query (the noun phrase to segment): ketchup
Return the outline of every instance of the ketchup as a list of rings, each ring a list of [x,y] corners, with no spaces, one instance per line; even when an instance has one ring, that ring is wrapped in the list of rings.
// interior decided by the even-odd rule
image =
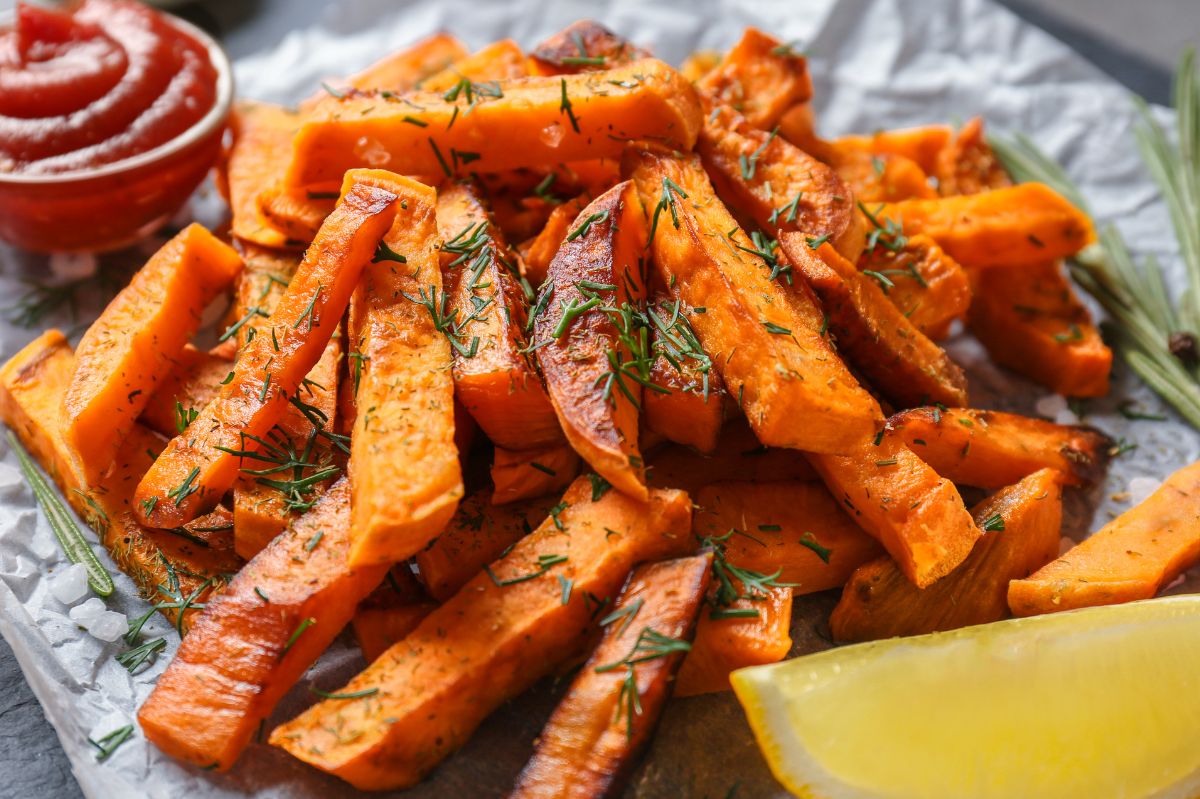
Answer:
[[[131,0],[85,0],[70,14],[24,4],[17,5],[15,26],[0,30],[0,172],[39,174],[66,172],[112,163],[151,150],[183,133],[207,114],[217,101],[217,75],[204,46],[152,9]]]

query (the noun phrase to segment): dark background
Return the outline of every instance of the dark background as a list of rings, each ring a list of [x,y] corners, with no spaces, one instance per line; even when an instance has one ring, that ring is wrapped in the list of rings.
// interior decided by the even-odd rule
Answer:
[[[1184,47],[1200,45],[1200,2],[1196,0],[1144,0],[1132,3],[1127,0],[998,0],[1017,14],[1061,39],[1127,87],[1155,103],[1168,103],[1171,67]],[[0,797],[76,799],[82,796],[55,735],[21,673],[8,644],[0,638]],[[171,10],[219,36],[234,59],[276,44],[287,31],[318,23],[326,3],[321,0],[219,0],[179,3]],[[0,0],[0,11],[13,7],[13,0]]]

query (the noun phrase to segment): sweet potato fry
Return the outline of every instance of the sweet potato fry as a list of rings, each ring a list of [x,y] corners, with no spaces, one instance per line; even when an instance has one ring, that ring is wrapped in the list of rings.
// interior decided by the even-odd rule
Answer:
[[[474,184],[458,183],[444,189],[437,197],[437,224],[441,238],[442,294],[425,296],[430,314],[453,348],[454,395],[496,445],[513,449],[530,449],[564,441],[555,412],[528,350],[524,333],[527,319],[527,306],[513,254],[491,220]]]
[[[883,292],[885,286],[847,261],[826,242],[814,250],[804,233],[784,233],[780,244],[798,274],[812,287],[820,298],[828,320],[828,329],[836,337],[839,351],[891,401],[904,408],[929,402],[958,406],[966,405],[967,391],[965,375],[943,350],[920,331]]]
[[[910,234],[927,234],[957,261],[967,267],[1024,267],[1070,256],[1095,240],[1091,219],[1050,188],[1040,183],[1028,183],[979,194],[933,199],[916,199],[870,206],[868,210],[878,220],[892,220]]]
[[[776,481],[781,480],[812,481],[820,479],[803,455],[795,450],[765,447],[759,443],[753,432],[743,419],[734,419],[722,429],[717,448],[710,454],[701,454],[690,448],[674,445],[661,446],[648,454],[648,482],[655,487],[677,487],[692,493],[709,484],[730,481]]]
[[[1016,616],[1025,616],[1150,598],[1177,576],[1200,561],[1200,528],[1196,526],[1198,490],[1200,486],[1200,464],[1193,464],[1175,472],[1145,501],[1113,520],[1079,544],[1029,577],[1011,582],[1008,591],[1008,605]]]
[[[351,440],[350,466],[353,490],[351,565],[398,562],[413,556],[438,534],[453,514],[463,494],[463,482],[455,439],[454,386],[450,372],[451,356],[447,338],[440,333],[430,307],[422,307],[421,296],[438,297],[442,284],[437,248],[436,191],[410,179],[380,171],[352,170],[346,174],[344,193],[364,184],[398,197],[396,217],[375,260],[365,268],[354,300],[359,305],[354,346],[357,364],[356,403],[361,410]]]
[[[928,236],[918,235],[910,237],[901,236],[891,247],[878,244],[860,258],[858,263],[859,271],[870,271],[883,276],[891,283],[886,292],[888,298],[918,330],[934,340],[946,338],[953,320],[965,317],[972,300],[969,274]]]
[[[897,413],[888,420],[886,436],[898,438],[942,476],[956,483],[991,489],[1014,484],[1033,472],[1047,468],[1057,470],[1065,484],[1079,486],[1093,483],[1102,477],[1113,442],[1105,435],[1090,427],[1060,425],[1042,420],[996,411],[923,407]]]
[[[287,168],[292,138],[303,120],[299,114],[272,104],[242,100],[235,108],[233,119],[234,143],[228,155],[225,172],[229,203],[232,211],[231,233],[236,238],[270,248],[297,247],[302,244],[292,241],[263,215],[258,202],[258,195],[264,188],[274,185]]]
[[[695,91],[678,73],[661,62],[647,58],[605,71],[560,77],[535,77],[499,82],[498,87],[475,86],[469,91],[439,93],[419,92],[388,99],[374,92],[349,94],[315,113],[297,134],[286,184],[300,186],[337,179],[349,168],[365,166],[366,153],[355,144],[364,137],[378,146],[369,150],[373,165],[406,174],[448,175],[479,171],[493,172],[619,155],[626,141],[649,138],[688,150],[693,145],[703,117]]]
[[[366,661],[370,663],[416,628],[420,621],[437,607],[437,603],[431,600],[417,581],[407,562],[392,566],[383,582],[368,596],[360,602],[351,621],[354,634]]]
[[[200,326],[202,312],[221,291],[231,284],[242,267],[241,256],[198,224],[191,224],[161,248],[135,275],[81,338],[76,359],[76,371],[63,399],[68,441],[79,454],[89,481],[95,481],[116,453],[159,384],[169,376],[174,361]]]
[[[725,613],[701,612],[691,649],[685,657],[677,677],[674,696],[683,697],[731,690],[729,674],[740,668],[776,662],[785,658],[792,646],[790,634],[793,600],[792,589],[785,587],[765,589],[765,599],[737,599]]]
[[[341,336],[334,335],[328,343],[319,360],[309,372],[291,404],[265,438],[269,445],[264,445],[252,456],[248,456],[233,491],[235,535],[235,547],[241,558],[250,559],[281,533],[330,486],[341,471],[335,460],[336,450],[345,451],[345,444],[331,435],[336,426],[338,371],[343,352]]]
[[[696,145],[707,172],[722,199],[735,211],[775,237],[785,231],[800,231],[815,237],[827,237],[838,251],[853,261],[861,253],[866,234],[864,223],[854,204],[850,188],[832,169],[780,137],[740,125],[738,116],[727,109],[720,109],[708,118]]]
[[[712,50],[694,50],[686,56],[680,65],[679,70],[682,75],[689,80],[694,82],[698,81],[718,66],[724,56],[720,51]]]
[[[827,452],[843,451],[873,434],[879,412],[875,401],[860,387],[819,331],[820,315],[811,299],[797,292],[786,293],[765,268],[727,242],[747,239],[715,195],[698,158],[636,148],[628,153],[627,170],[633,177],[647,211],[652,210],[650,241],[655,264],[664,284],[677,286],[684,304],[694,309],[705,307],[706,313],[694,313],[688,319],[704,349],[711,356],[731,395],[736,398],[763,444]]]
[[[489,491],[477,491],[467,496],[442,533],[415,557],[421,581],[429,595],[443,602],[456,593],[485,566],[502,556],[506,550],[535,529],[557,503],[558,497],[545,496],[503,505],[493,505]],[[603,484],[596,481],[596,486],[602,490]]]
[[[725,54],[720,63],[696,83],[708,113],[716,106],[728,106],[744,115],[749,125],[761,129],[771,129],[787,109],[810,98],[812,94],[811,80],[804,56],[778,40],[754,28],[747,28],[739,42]]]
[[[1108,394],[1113,352],[1104,342],[1088,311],[1063,273],[1062,263],[1048,261],[1022,267],[1018,280],[1011,277],[1011,269],[970,269],[974,298],[968,315],[969,329],[984,345],[993,360],[1065,396],[1098,397]]]
[[[703,350],[690,325],[680,300],[668,301],[663,293],[647,308],[651,326],[651,347],[656,356],[650,370],[650,381],[668,392],[644,391],[642,398],[643,419],[647,429],[673,442],[691,447],[701,452],[711,452],[716,449],[725,417],[725,404],[729,398],[719,373]]]
[[[350,493],[349,481],[344,478],[323,495],[315,506],[243,568],[222,593],[209,602],[139,711],[138,721],[147,738],[168,755],[197,766],[219,770],[229,769],[250,742],[259,725],[350,620],[358,603],[385,577],[386,565],[352,569],[348,565]]]
[[[867,203],[892,202],[914,199],[936,198],[939,194],[929,181],[928,175],[912,160],[903,156],[889,153],[875,154],[855,149],[843,149],[834,144],[830,150],[829,160],[833,168],[858,201]]]
[[[229,322],[219,340],[222,345],[233,341],[238,349],[257,335],[263,332],[269,333],[266,321],[282,296],[302,259],[302,253],[269,249],[249,242],[238,242],[246,265],[240,275],[228,316]]]
[[[534,498],[561,491],[576,477],[580,469],[580,457],[566,442],[533,449],[511,450],[496,446],[491,471],[493,486],[492,504],[499,505]]]
[[[592,20],[579,20],[539,43],[529,55],[535,74],[545,75],[568,74],[586,71],[598,71],[617,65],[648,57],[649,53],[625,40],[604,26]]]
[[[966,122],[956,134],[951,142],[939,152],[933,174],[937,179],[939,193],[944,196],[974,194],[1011,186],[1012,182],[984,137],[982,118],[974,117]]]
[[[225,575],[237,571],[242,563],[232,550],[231,515],[222,508],[179,530],[150,530],[138,524],[132,515],[131,491],[166,440],[139,424],[135,424],[125,437],[115,458],[105,463],[101,480],[88,484],[77,453],[67,442],[61,400],[75,370],[75,358],[64,336],[58,330],[49,330],[17,353],[0,370],[0,416],[53,479],[69,503],[95,531],[119,568],[131,577],[143,595],[156,602],[156,607],[183,633],[209,596],[224,586]]]
[[[243,466],[259,475],[242,474],[233,487],[236,547],[240,556],[250,559],[287,527],[290,521],[332,483],[337,471],[332,468],[333,449],[329,435],[337,426],[336,398],[339,362],[345,348],[339,335],[332,336],[318,361],[308,373],[294,403],[289,405],[266,438],[272,447]],[[221,337],[228,343],[236,343],[240,349],[260,334],[270,335],[269,320],[302,258],[298,253],[269,251],[252,244],[242,244],[246,262],[231,309],[231,322]],[[280,485],[288,481],[317,479],[317,484]],[[298,462],[311,465],[290,468],[284,465]],[[226,380],[233,369],[231,365],[218,382]],[[318,471],[329,476],[313,478]],[[206,403],[194,407],[204,409]],[[274,486],[263,481],[275,481]]]
[[[653,356],[648,337],[643,337],[640,307],[645,298],[644,252],[646,247],[646,217],[633,182],[624,181],[592,202],[580,213],[551,264],[532,319],[537,358],[553,407],[567,440],[586,462],[620,491],[640,499],[647,497],[643,461],[638,444],[638,422],[644,383],[651,390],[661,390],[648,382]]]
[[[1008,616],[1007,594],[1010,580],[1026,577],[1054,558],[1058,552],[1062,511],[1060,474],[1051,469],[1043,469],[1004,489],[977,505],[972,511],[976,524],[985,532],[965,561],[933,585],[920,590],[911,584],[891,559],[884,556],[856,569],[829,621],[835,641],[855,642],[941,631],[1001,620]]]
[[[767,575],[778,574],[778,582],[791,584],[794,594],[805,594],[842,586],[857,567],[883,553],[879,543],[860,528],[839,506],[821,482],[783,481],[741,482],[715,482],[698,490],[695,495],[696,508],[693,519],[693,534],[699,539],[721,540],[726,561],[734,566]]]
[[[905,576],[919,588],[925,588],[951,571],[966,558],[981,533],[951,482],[941,477],[900,441],[881,435],[878,440],[864,440],[854,452],[842,456],[808,455],[810,461],[832,493],[861,527],[880,542],[899,565]]]
[[[711,552],[684,558],[642,565],[634,570],[616,602],[602,638],[542,730],[533,753],[509,796],[513,799],[572,796],[617,797],[649,740],[670,694],[673,678],[688,648],[709,580]]]
[[[256,198],[260,215],[291,241],[309,243],[313,240],[323,221],[332,211],[338,196],[337,188],[313,187],[290,187],[277,184],[261,191]]]
[[[237,453],[256,450],[255,438],[261,438],[278,422],[305,375],[319,359],[342,316],[358,278],[393,219],[395,196],[378,189],[357,186],[331,215],[290,282],[269,322],[270,334],[258,335],[240,350],[233,377],[193,423],[187,435],[174,438],[138,485],[136,513],[141,523],[161,527],[176,527],[212,507],[233,483],[244,460]]]
[[[475,52],[455,61],[444,69],[421,80],[415,87],[426,92],[443,92],[452,91],[461,84],[461,91],[466,91],[466,84],[488,81],[508,81],[528,75],[526,57],[520,46],[513,39],[504,39],[490,44]]]
[[[270,742],[306,762],[365,790],[411,786],[448,754],[458,748],[492,710],[577,653],[590,636],[596,603],[613,597],[630,568],[638,562],[685,554],[690,547],[690,501],[682,491],[652,491],[646,504],[612,490],[592,502],[590,480],[578,479],[563,497],[567,506],[422,621],[418,628],[349,683],[341,693],[362,695],[356,700],[327,700],[273,731]]]
[[[954,134],[948,125],[930,125],[917,127],[879,131],[869,135],[852,135],[840,137],[831,143],[834,148],[843,152],[854,150],[875,155],[896,155],[911,160],[926,174],[936,174],[939,158],[946,147],[951,144]]]
[[[221,382],[226,378],[233,367],[232,361],[220,355],[187,345],[173,361],[172,370],[159,384],[143,409],[139,421],[158,433],[169,437],[178,434],[190,424],[193,413],[206,406],[219,392]]]
[[[587,197],[581,196],[554,207],[545,225],[537,235],[523,255],[522,262],[525,268],[524,275],[531,285],[539,286],[545,281],[551,262],[569,233],[571,224],[587,204]]]

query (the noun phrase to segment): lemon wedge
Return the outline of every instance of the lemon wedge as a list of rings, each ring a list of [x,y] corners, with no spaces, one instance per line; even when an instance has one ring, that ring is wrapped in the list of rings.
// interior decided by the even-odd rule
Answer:
[[[1081,799],[1150,797],[1191,799],[1200,795],[1200,596],[1179,596],[1014,620],[917,637],[892,639],[836,649],[771,665],[746,668],[732,674],[733,686],[772,772],[788,790],[801,797],[963,799]]]

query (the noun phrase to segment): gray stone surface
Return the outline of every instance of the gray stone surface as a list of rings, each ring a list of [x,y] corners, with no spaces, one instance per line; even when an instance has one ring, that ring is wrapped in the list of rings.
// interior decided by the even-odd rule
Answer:
[[[1200,46],[1200,4],[1194,0],[1151,0],[1132,4],[1124,0],[1000,0],[1003,4],[1067,42],[1115,78],[1150,99],[1163,102],[1167,95],[1167,71],[1185,45]],[[54,733],[26,683],[7,643],[0,639],[0,797],[75,799],[81,796]],[[234,58],[274,44],[289,30],[317,22],[326,3],[321,0],[220,0],[182,4],[176,11],[221,35]],[[713,741],[691,741],[690,736],[706,736],[737,709],[728,696],[701,698],[710,705],[714,724],[691,730],[672,728],[671,712],[662,721],[666,732],[654,746],[696,746],[739,764],[758,763],[748,781],[770,780],[756,751],[724,751]],[[664,779],[686,786],[685,775],[640,774],[633,787],[647,786]],[[753,785],[742,785],[735,795],[751,797]],[[12,8],[15,0],[0,0],[0,11]]]

